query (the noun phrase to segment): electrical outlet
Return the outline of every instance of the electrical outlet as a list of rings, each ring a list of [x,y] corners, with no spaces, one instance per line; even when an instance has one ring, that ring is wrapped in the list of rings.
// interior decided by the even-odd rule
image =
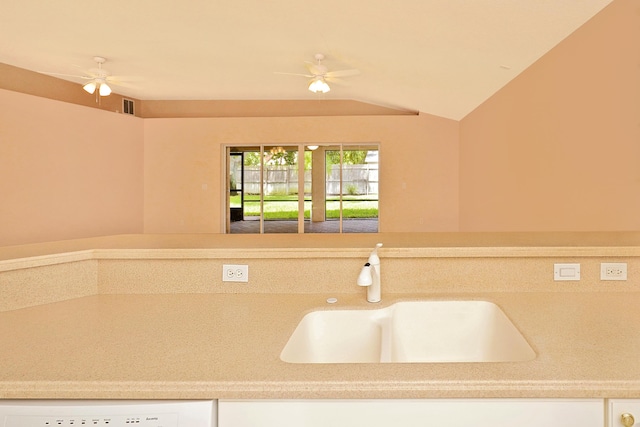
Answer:
[[[604,281],[627,281],[627,263],[601,263],[601,270],[600,279]]]
[[[222,272],[222,282],[248,282],[248,265],[223,265]]]

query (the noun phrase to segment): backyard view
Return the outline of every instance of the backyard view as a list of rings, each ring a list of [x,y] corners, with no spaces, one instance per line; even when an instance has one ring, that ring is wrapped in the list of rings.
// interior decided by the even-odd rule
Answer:
[[[282,219],[297,220],[298,216],[298,199],[297,195],[270,195],[264,197],[264,219],[269,220]],[[342,201],[342,214],[343,218],[378,218],[378,202],[370,199],[371,196],[361,195],[355,195],[353,196],[343,196]],[[260,196],[255,194],[250,194],[244,196],[244,217],[260,217]],[[335,196],[326,199],[326,217],[330,219],[336,219],[340,217],[340,197]],[[305,199],[305,204],[304,219],[310,219],[311,199]],[[240,195],[231,196],[231,206],[240,206]]]
[[[234,228],[241,229],[233,222],[268,221],[285,221],[295,223],[299,218],[300,201],[303,199],[305,230],[308,224],[316,224],[316,231],[321,223],[341,224],[347,220],[375,220],[368,226],[377,229],[378,207],[378,164],[377,147],[363,147],[367,149],[341,149],[335,146],[306,149],[302,158],[304,162],[304,177],[298,177],[301,167],[298,163],[298,146],[288,147],[266,147],[261,150],[246,150],[236,153],[230,151],[230,197],[229,202],[232,233]],[[314,165],[325,174],[313,173]],[[335,226],[332,231],[318,232],[340,232]],[[236,231],[241,232],[257,232],[253,231]]]

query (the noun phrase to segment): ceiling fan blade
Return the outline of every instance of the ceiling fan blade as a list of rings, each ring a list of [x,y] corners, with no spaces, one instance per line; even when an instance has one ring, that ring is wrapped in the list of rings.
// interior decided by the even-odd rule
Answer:
[[[325,76],[329,78],[339,77],[343,77],[352,76],[360,74],[360,71],[356,69],[350,69],[346,70],[342,70],[334,71],[327,72]]]
[[[86,79],[92,79],[92,77],[83,76],[79,75],[68,74],[60,73],[47,72],[43,71],[38,71],[38,73],[44,74],[52,76],[67,77],[79,78]]]
[[[109,75],[109,74],[106,70],[98,68],[92,68],[88,70],[87,69],[86,74],[87,74],[95,76]]]
[[[320,75],[321,73],[316,64],[311,62],[305,61],[305,65],[306,67],[313,76]]]
[[[335,84],[341,86],[349,86],[349,83],[346,81],[342,79],[333,77],[326,77],[325,79],[328,83]]]
[[[314,63],[306,61],[305,65],[310,72],[314,76],[323,76],[327,74],[327,68],[324,64]]]
[[[286,75],[296,76],[308,78],[312,78],[316,76],[312,75],[310,75],[297,73],[279,72],[274,72],[275,74]]]
[[[107,83],[110,85],[126,88],[133,89],[138,89],[138,86],[135,85],[130,83],[121,81],[117,79],[107,79]]]
[[[134,82],[139,82],[143,80],[143,78],[139,76],[130,76],[120,75],[116,75],[114,76],[107,76],[106,79],[108,81],[113,81],[117,82],[117,84],[121,83]]]
[[[86,67],[75,64],[71,64],[71,66],[75,69],[77,73],[82,73],[80,74],[86,75],[90,74],[90,70]]]

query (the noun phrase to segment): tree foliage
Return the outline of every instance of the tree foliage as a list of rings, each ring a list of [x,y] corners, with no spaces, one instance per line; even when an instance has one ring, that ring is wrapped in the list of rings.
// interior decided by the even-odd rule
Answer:
[[[366,159],[367,151],[359,150],[343,150],[343,159],[342,163],[345,164],[355,165],[356,164],[364,164]],[[327,159],[327,163],[334,164],[340,164],[340,150],[328,150],[326,153]]]
[[[265,150],[264,155],[265,163],[273,165],[293,165],[297,164],[297,151],[288,151],[273,154]],[[343,150],[343,164],[353,165],[365,163],[367,152],[366,150]],[[261,161],[259,152],[244,152],[244,162],[245,166],[256,166],[260,165]],[[327,165],[340,164],[340,150],[326,150]],[[305,168],[311,160],[311,152],[305,152]]]

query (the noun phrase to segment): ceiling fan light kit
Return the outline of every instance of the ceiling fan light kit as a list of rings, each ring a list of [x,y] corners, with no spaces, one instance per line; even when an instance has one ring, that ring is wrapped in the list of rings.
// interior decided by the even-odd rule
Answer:
[[[100,82],[99,85],[99,93],[102,97],[110,95],[112,91],[110,87],[108,86],[106,82]]]
[[[316,93],[326,93],[330,91],[330,87],[329,86],[326,82],[323,77],[320,76],[316,76],[311,82],[308,88],[311,92]]]
[[[308,86],[308,90],[317,94],[324,94],[330,91],[331,89],[328,82],[339,84],[341,83],[341,77],[346,77],[360,74],[360,71],[356,69],[341,70],[335,71],[329,71],[325,65],[321,63],[325,58],[324,54],[319,53],[314,56],[315,62],[305,61],[305,65],[309,72],[308,74],[304,74],[284,72],[275,72],[278,74],[290,75],[303,77],[311,79]]]
[[[95,96],[95,100],[97,104],[101,105],[101,98],[111,95],[114,86],[116,87],[120,86],[134,88],[125,81],[137,78],[130,76],[115,76],[101,67],[108,60],[100,56],[95,56],[91,59],[97,64],[97,68],[92,68],[81,71],[81,74],[71,74],[43,71],[39,71],[40,73],[56,77],[69,78],[73,78],[73,82],[80,80],[84,80],[81,84],[82,89],[88,93]]]
[[[83,85],[83,89],[90,94],[94,94],[97,88],[100,96],[104,97],[110,95],[112,91],[110,87],[106,84],[106,78],[110,75],[107,71],[102,69],[102,65],[107,61],[104,57],[96,56],[92,59],[98,64],[98,68],[95,70],[95,76],[87,83]]]
[[[90,94],[94,94],[97,88],[100,96],[104,97],[111,94],[112,90],[106,82],[102,79],[96,79],[86,83],[83,87],[83,89]]]
[[[83,89],[90,94],[93,94],[95,91],[97,86],[95,82],[93,81],[91,81],[83,85]]]

